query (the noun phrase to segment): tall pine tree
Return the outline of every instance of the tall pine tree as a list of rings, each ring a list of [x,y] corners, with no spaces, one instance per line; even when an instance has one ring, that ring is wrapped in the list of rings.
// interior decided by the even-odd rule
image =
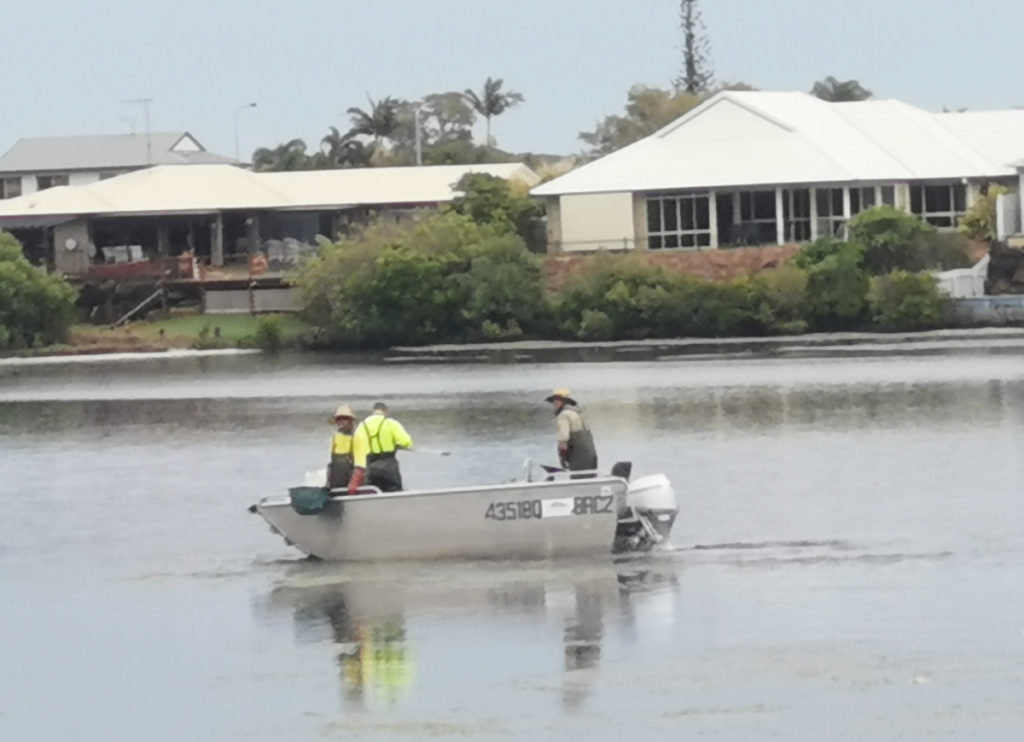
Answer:
[[[709,90],[713,81],[710,58],[710,44],[699,6],[698,0],[680,0],[680,27],[683,33],[683,72],[674,82],[677,91],[684,92],[694,95],[701,95]]]

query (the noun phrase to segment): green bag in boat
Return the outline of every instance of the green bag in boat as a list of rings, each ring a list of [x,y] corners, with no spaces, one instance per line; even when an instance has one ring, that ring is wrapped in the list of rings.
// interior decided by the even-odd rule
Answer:
[[[321,513],[325,510],[330,500],[329,490],[324,487],[302,486],[288,489],[292,508],[300,515],[313,515]]]

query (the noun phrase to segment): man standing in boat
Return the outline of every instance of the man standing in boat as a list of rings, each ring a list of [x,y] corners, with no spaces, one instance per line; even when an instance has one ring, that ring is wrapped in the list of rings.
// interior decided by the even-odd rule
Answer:
[[[408,449],[413,445],[413,441],[401,423],[388,416],[388,406],[382,402],[374,404],[373,413],[355,429],[353,445],[354,470],[348,484],[348,494],[355,494],[359,487],[366,484],[378,487],[382,492],[393,492],[402,490],[402,478],[396,454],[398,449]]]
[[[353,435],[356,419],[355,415],[350,406],[340,405],[335,412],[334,421],[337,429],[332,438],[331,443],[330,460],[327,469],[328,474],[327,480],[329,489],[343,489],[347,487],[354,470],[353,448],[354,440]],[[365,457],[365,450],[361,455]]]
[[[570,471],[593,470],[597,468],[597,455],[592,433],[584,418],[577,402],[573,399],[569,389],[555,389],[545,400],[553,405],[556,418],[558,455],[562,467]]]

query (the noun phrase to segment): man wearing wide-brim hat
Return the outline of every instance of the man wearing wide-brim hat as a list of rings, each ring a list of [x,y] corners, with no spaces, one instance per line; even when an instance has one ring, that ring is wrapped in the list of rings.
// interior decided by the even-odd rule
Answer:
[[[556,418],[559,460],[564,469],[574,471],[597,469],[597,455],[592,433],[582,414],[580,407],[567,388],[555,389],[545,400],[553,405]]]
[[[328,485],[331,489],[346,488],[353,472],[354,461],[353,456],[354,439],[353,435],[356,419],[356,415],[348,405],[340,405],[334,413],[334,421],[337,431],[332,435],[331,444],[330,461],[328,465]]]

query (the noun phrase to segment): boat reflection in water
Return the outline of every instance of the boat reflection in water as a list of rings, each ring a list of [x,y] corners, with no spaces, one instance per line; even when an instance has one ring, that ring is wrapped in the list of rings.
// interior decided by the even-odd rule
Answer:
[[[456,673],[459,682],[488,685],[503,665],[536,665],[528,672],[539,677],[553,669],[548,648],[539,656],[533,647],[560,647],[560,683],[541,682],[539,687],[559,692],[563,709],[570,712],[582,708],[597,681],[606,637],[617,631],[628,644],[635,638],[635,617],[646,593],[667,592],[671,605],[678,585],[673,559],[648,557],[588,564],[559,563],[394,565],[364,568],[312,563],[297,564],[270,595],[265,605],[270,612],[291,611],[297,642],[330,644],[337,662],[345,708],[355,711],[395,707],[416,690],[417,682],[436,684],[443,675]],[[451,668],[416,667],[417,644],[437,646],[439,633],[444,641],[464,641],[474,661]],[[538,619],[544,623],[543,637],[535,638]],[[516,634],[525,630],[531,634],[528,640]]]

